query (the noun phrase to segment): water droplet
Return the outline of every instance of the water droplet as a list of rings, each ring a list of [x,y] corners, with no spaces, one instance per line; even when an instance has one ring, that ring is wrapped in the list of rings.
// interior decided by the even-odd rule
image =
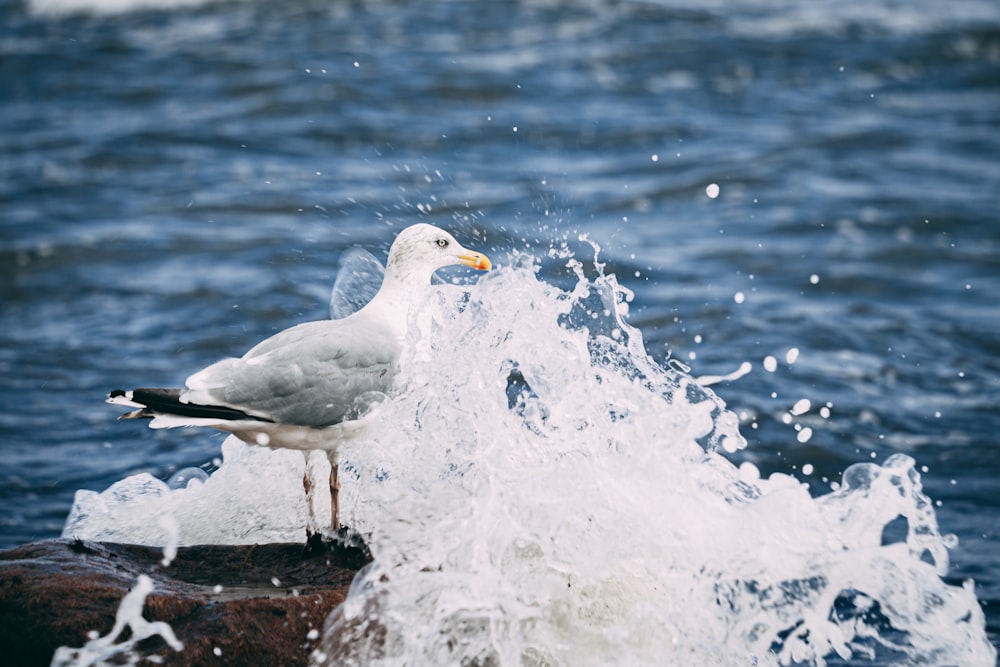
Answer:
[[[208,479],[209,475],[204,470],[194,467],[188,467],[177,471],[167,480],[167,486],[173,490],[186,488],[192,482],[204,483]]]
[[[811,402],[807,398],[802,398],[794,404],[790,411],[792,415],[801,415],[809,411],[811,407]]]

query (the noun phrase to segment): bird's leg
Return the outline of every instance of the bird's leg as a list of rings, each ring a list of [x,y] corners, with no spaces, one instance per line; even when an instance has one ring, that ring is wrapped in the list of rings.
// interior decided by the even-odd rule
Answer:
[[[328,452],[328,457],[330,464],[330,468],[329,485],[331,501],[331,528],[332,536],[337,537],[340,528],[339,515],[339,492],[340,488],[339,475],[339,466],[336,457],[332,452]]]
[[[305,466],[303,476],[303,483],[307,507],[308,518],[307,519],[307,538],[320,532],[320,524],[316,509],[316,487],[314,479],[315,467],[315,463],[313,459],[314,452],[307,451],[303,453],[305,460]]]

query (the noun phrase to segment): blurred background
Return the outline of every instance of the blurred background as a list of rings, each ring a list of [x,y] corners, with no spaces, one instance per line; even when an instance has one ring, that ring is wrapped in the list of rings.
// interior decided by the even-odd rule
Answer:
[[[1000,6],[993,0],[854,0],[820,4],[797,0],[441,2],[374,1],[0,0],[0,548],[59,535],[76,489],[100,489],[141,470],[165,479],[180,468],[216,466],[221,436],[198,431],[156,432],[114,421],[119,411],[102,404],[107,391],[120,386],[178,386],[189,373],[294,323],[324,317],[340,254],[359,245],[383,257],[396,231],[416,221],[436,223],[502,264],[516,251],[536,254],[554,283],[565,274],[544,259],[549,247],[569,244],[582,260],[594,257],[582,234],[601,246],[599,259],[635,294],[630,317],[654,359],[687,363],[695,376],[729,373],[749,361],[754,370],[716,390],[741,417],[750,447],[730,458],[796,476],[820,494],[851,464],[904,452],[916,459],[943,531],[958,535],[949,580],[975,579],[994,645],[1000,632],[1000,55]]]

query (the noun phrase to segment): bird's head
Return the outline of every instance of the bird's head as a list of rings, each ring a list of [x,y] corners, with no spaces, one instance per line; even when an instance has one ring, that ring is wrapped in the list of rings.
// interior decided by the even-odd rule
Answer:
[[[459,264],[480,270],[489,270],[493,265],[485,254],[469,250],[460,245],[451,234],[430,224],[421,223],[406,228],[398,234],[390,249],[386,269],[387,274],[392,274],[401,278],[429,282],[432,274],[438,269],[446,266]]]

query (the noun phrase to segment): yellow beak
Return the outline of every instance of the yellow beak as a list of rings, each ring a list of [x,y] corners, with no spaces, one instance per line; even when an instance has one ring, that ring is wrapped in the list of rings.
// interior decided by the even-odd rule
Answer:
[[[489,270],[492,268],[492,264],[488,257],[480,253],[470,251],[458,256],[461,264],[483,271]]]

